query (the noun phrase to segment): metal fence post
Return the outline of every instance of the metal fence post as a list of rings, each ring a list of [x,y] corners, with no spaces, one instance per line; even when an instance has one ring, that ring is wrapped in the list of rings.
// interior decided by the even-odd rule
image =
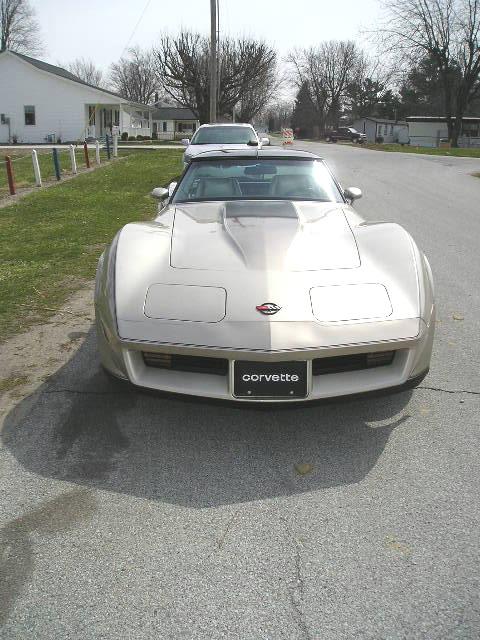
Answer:
[[[77,174],[77,167],[75,151],[75,146],[70,144],[69,149],[72,172],[73,174]]]
[[[16,194],[15,185],[14,175],[12,163],[10,156],[6,156],[5,159],[7,175],[7,177],[9,188],[10,195],[14,195]]]
[[[37,152],[34,148],[34,150],[32,150],[32,161],[34,173],[35,178],[36,186],[41,187],[42,185],[42,181],[40,168],[38,160]]]
[[[95,145],[96,163],[99,165],[101,161],[100,158],[100,144],[98,140],[95,141]]]
[[[90,168],[90,162],[89,158],[87,142],[85,140],[83,147],[84,145],[84,149],[85,163],[87,168]]]
[[[110,149],[110,143],[108,134],[106,134],[106,143],[107,157],[109,161],[111,156]]]
[[[53,148],[52,151],[54,167],[56,177],[57,181],[61,179],[59,161],[58,154],[58,150],[55,148]]]
[[[118,134],[114,134],[113,139],[113,155],[114,157],[118,157]]]

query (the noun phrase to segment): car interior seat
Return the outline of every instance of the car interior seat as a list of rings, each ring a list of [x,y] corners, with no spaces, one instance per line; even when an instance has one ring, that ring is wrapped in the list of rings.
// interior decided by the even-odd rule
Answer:
[[[201,198],[222,198],[237,197],[242,195],[242,193],[237,179],[232,177],[222,178],[212,178],[206,177],[200,179],[197,189],[196,197]]]
[[[275,175],[272,180],[271,187],[271,195],[279,197],[291,197],[314,196],[318,191],[318,187],[310,175],[302,175],[288,174],[286,175]]]

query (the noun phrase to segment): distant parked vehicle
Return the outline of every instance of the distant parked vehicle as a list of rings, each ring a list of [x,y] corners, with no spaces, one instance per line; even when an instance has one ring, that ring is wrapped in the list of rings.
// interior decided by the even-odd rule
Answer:
[[[229,150],[235,150],[248,149],[252,147],[260,147],[264,144],[269,144],[268,138],[262,138],[258,136],[253,126],[249,124],[241,123],[217,123],[201,125],[197,130],[192,139],[183,139],[182,143],[186,148],[183,159],[185,168],[192,159],[198,155],[207,151],[222,149]]]
[[[268,131],[266,128],[262,127],[260,128],[256,128],[255,130],[260,141],[261,141],[261,145],[262,147],[271,145],[270,139],[268,136]]]
[[[340,127],[336,130],[328,131],[325,135],[326,142],[337,142],[338,140],[342,140],[349,141],[355,143],[360,143],[366,142],[366,134],[358,131],[352,127]]]

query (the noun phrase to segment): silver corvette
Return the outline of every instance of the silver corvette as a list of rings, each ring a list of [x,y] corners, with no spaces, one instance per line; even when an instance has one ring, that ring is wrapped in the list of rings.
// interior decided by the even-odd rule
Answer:
[[[353,200],[361,195],[359,188],[342,189],[321,158],[309,153],[271,149],[209,151],[194,158],[178,183],[151,193],[161,200],[158,215],[152,222],[131,223],[122,228],[99,260],[95,298],[98,342],[102,365],[113,375],[150,389],[243,402],[298,402],[384,390],[396,390],[416,386],[428,372],[436,318],[430,265],[409,234],[396,223],[367,223],[352,207]]]

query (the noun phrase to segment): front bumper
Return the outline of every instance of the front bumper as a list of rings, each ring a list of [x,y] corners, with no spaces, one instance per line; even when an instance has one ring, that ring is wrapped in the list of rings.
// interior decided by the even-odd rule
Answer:
[[[238,403],[252,402],[265,403],[297,403],[390,390],[395,391],[415,385],[428,372],[433,340],[434,314],[429,326],[420,320],[420,331],[417,337],[406,339],[343,345],[313,349],[291,349],[272,352],[200,347],[189,345],[160,344],[149,341],[122,340],[106,330],[100,320],[97,324],[98,342],[103,366],[111,373],[140,387],[171,393],[232,401]],[[299,360],[307,362],[307,395],[304,399],[292,398],[238,398],[234,396],[233,381],[233,368],[236,360],[246,360],[272,362]],[[144,352],[163,354],[173,354],[227,359],[229,364],[227,375],[165,369],[148,366],[144,358]],[[395,350],[395,356],[391,364],[368,369],[313,375],[312,361],[319,358],[350,355]]]

